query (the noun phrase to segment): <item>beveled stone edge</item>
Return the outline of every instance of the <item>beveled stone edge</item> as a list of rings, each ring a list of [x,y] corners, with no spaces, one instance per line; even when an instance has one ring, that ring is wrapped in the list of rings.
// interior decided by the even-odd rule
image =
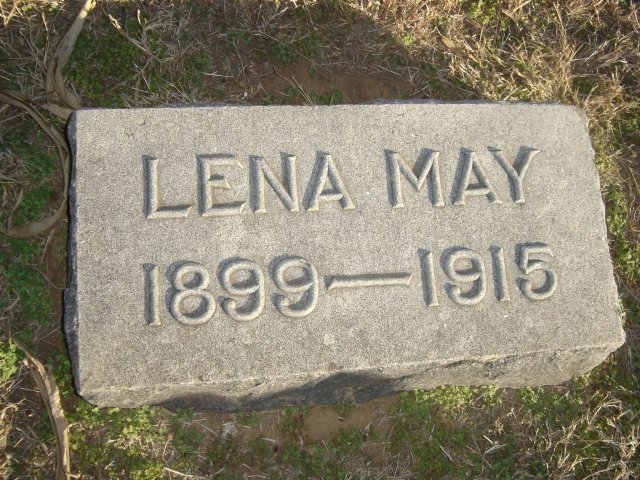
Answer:
[[[67,284],[64,291],[63,302],[63,328],[65,340],[68,350],[71,364],[73,381],[77,391],[82,391],[79,383],[80,373],[80,362],[79,327],[77,307],[77,286],[78,278],[76,264],[77,238],[77,222],[76,215],[77,207],[76,188],[77,184],[76,173],[76,132],[77,114],[73,112],[66,126],[66,131],[70,157],[70,178],[68,194],[68,217],[69,227],[67,257]]]
[[[623,343],[580,348],[562,351],[550,350],[527,353],[517,353],[489,358],[469,358],[450,360],[445,362],[402,365],[381,371],[377,368],[349,371],[330,372],[299,376],[293,379],[276,378],[269,381],[246,380],[242,382],[223,382],[216,384],[164,384],[151,387],[103,389],[89,389],[78,392],[90,403],[104,407],[134,407],[146,404],[160,405],[169,409],[182,408],[194,408],[200,410],[228,411],[263,410],[282,407],[347,402],[360,402],[402,391],[433,388],[443,385],[476,386],[483,385],[493,385],[506,388],[516,388],[559,384],[586,373],[599,364]],[[244,384],[254,383],[253,391]]]

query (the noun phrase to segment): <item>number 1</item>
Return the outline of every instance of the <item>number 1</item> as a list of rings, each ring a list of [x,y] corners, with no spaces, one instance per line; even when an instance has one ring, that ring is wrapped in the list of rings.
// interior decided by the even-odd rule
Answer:
[[[144,264],[143,267],[145,274],[145,317],[149,326],[161,326],[162,324],[159,315],[159,298],[158,275],[158,270],[156,265],[152,264]]]

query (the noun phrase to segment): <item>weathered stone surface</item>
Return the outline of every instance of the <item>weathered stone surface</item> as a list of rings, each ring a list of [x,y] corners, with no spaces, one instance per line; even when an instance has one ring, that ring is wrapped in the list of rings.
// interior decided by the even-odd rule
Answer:
[[[557,383],[593,368],[624,341],[606,234],[604,212],[585,118],[578,109],[557,105],[475,103],[399,103],[370,105],[321,107],[213,107],[78,111],[68,127],[75,158],[70,213],[70,279],[66,300],[66,329],[78,392],[97,406],[131,406],[148,403],[219,409],[256,409],[282,405],[360,400],[398,390],[449,384],[541,385]]]

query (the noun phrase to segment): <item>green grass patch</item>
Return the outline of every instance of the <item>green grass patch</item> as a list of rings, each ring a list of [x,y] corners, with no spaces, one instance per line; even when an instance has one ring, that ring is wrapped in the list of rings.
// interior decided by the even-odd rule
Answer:
[[[309,408],[301,407],[287,407],[283,410],[284,416],[280,424],[280,431],[286,435],[293,436],[297,436],[302,434],[304,422],[304,418]]]
[[[628,198],[624,189],[619,184],[610,184],[605,187],[605,196],[607,203],[607,225],[612,245],[611,245],[615,263],[617,267],[629,282],[636,282],[640,273],[640,246],[633,238],[629,231],[628,216]]]
[[[49,184],[51,178],[55,171],[57,161],[49,143],[49,139],[32,121],[25,119],[19,119],[14,128],[3,134],[0,140],[3,149],[11,157],[15,158],[18,163],[15,168],[16,172],[9,172],[14,179],[20,182],[23,188],[22,199],[12,216],[13,225],[21,225],[37,219],[43,215],[45,207],[51,198],[53,190]],[[4,218],[9,212],[3,212]]]
[[[52,372],[57,386],[62,397],[65,398],[71,396],[74,392],[72,373],[70,360],[67,354],[59,353],[47,359],[47,364],[52,366]]]
[[[309,96],[315,104],[322,105],[331,105],[344,103],[344,96],[342,92],[334,86],[330,86],[323,94],[312,89],[309,93]]]
[[[269,38],[268,45],[268,55],[271,60],[284,64],[290,64],[312,59],[317,53],[319,46],[319,37],[315,32],[297,39],[284,39]]]
[[[15,344],[9,340],[5,341],[4,340],[0,342],[0,384],[9,380],[18,370],[18,366],[22,356],[21,352],[17,348]]]
[[[471,412],[484,411],[484,421],[495,414],[494,407],[499,407],[502,401],[499,389],[493,386],[471,387],[443,386],[431,390],[400,393],[399,418],[391,437],[391,449],[398,453],[410,450],[415,463],[416,475],[420,478],[435,478],[450,477],[454,478],[486,476],[489,469],[492,478],[510,478],[515,468],[514,451],[515,447],[510,437],[504,432],[498,436],[500,445],[489,457],[483,459],[479,450],[469,447],[478,443],[478,430],[491,431],[490,423],[483,424]]]
[[[96,26],[92,32],[84,29],[78,38],[73,53],[70,58],[66,73],[69,80],[89,103],[94,106],[109,107],[126,106],[118,92],[120,84],[127,84],[136,72],[134,62],[143,53],[139,49],[110,25],[106,16],[100,16],[96,21]]]
[[[192,412],[179,409],[175,416],[172,419],[173,446],[180,454],[194,454],[199,450],[205,438],[205,434],[194,425],[190,423],[193,417]]]
[[[356,454],[363,455],[360,451],[363,443],[363,433],[356,429],[350,429],[342,432],[331,442],[324,445],[311,444],[304,448],[293,442],[285,442],[281,450],[280,459],[283,463],[291,466],[295,471],[296,478],[319,478],[335,480],[341,480],[349,477],[349,466],[351,457]]]
[[[13,215],[13,220],[16,225],[22,225],[38,219],[45,208],[50,198],[53,191],[49,185],[40,185],[29,191],[23,198]]]
[[[165,444],[167,432],[161,421],[162,410],[146,406],[133,409],[120,409],[116,408],[102,409],[95,407],[83,401],[79,401],[69,418],[75,424],[71,429],[71,448],[76,465],[86,473],[95,477],[109,478],[113,477],[143,480],[159,478],[163,472],[164,462],[154,455],[153,446]]]
[[[28,125],[21,121],[16,129],[11,130],[3,137],[2,142],[12,153],[23,161],[25,165],[25,180],[33,182],[40,182],[48,180],[49,176],[54,172],[57,162],[55,158],[46,148],[47,139],[40,129],[33,131],[33,125]]]
[[[11,295],[19,298],[18,305],[21,313],[27,321],[27,323],[34,322],[41,325],[47,325],[50,320],[52,305],[52,300],[48,285],[42,275],[37,268],[37,261],[41,255],[41,244],[35,240],[14,239],[5,237],[7,248],[0,252],[0,265],[4,271],[4,276],[7,284],[7,288]],[[21,323],[14,326],[20,331],[24,329],[29,330],[28,326]]]
[[[238,423],[245,426],[250,426],[248,427],[255,426],[259,422],[259,418],[258,413],[254,411],[248,412],[241,412],[236,415],[236,419]]]
[[[242,457],[239,445],[232,437],[224,437],[213,440],[207,448],[205,455],[208,463],[208,471],[211,473],[216,472],[237,463]]]
[[[485,408],[495,405],[500,402],[499,391],[497,387],[493,386],[472,387],[442,386],[431,390],[420,390],[405,394],[401,394],[401,410],[412,414],[416,412],[420,412],[427,413],[430,408],[437,407],[444,412],[451,413],[464,407],[476,403]]]
[[[11,215],[12,225],[22,225],[41,218],[48,213],[47,206],[55,194],[50,182],[56,172],[57,160],[50,144],[50,140],[31,119],[24,116],[18,118],[9,130],[0,133],[0,145],[6,158],[2,173],[19,182],[22,189],[22,199]],[[6,283],[6,295],[1,303],[18,298],[17,309],[12,312],[14,318],[13,327],[15,335],[29,346],[34,324],[48,325],[51,316],[52,300],[49,286],[40,270],[43,240],[37,239],[16,239],[0,235],[0,271]],[[0,213],[0,221],[6,224],[11,206],[17,202],[19,189],[14,183],[4,182],[0,190],[4,196],[7,207]]]
[[[254,456],[258,458],[263,458],[267,457],[271,455],[273,451],[273,447],[272,443],[267,440],[263,438],[256,438],[251,442],[250,449]]]
[[[352,414],[356,407],[355,403],[347,402],[337,403],[332,405],[333,410],[337,413],[340,418],[346,418]]]
[[[522,407],[531,414],[539,421],[548,421],[550,426],[561,425],[569,418],[579,415],[583,407],[584,400],[581,395],[566,389],[546,389],[539,387],[519,389],[519,394]]]

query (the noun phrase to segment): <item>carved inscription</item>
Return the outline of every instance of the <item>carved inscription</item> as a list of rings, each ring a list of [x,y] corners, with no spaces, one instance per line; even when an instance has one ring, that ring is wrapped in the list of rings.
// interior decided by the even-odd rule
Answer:
[[[163,298],[158,265],[144,264],[146,316],[148,325],[161,326],[161,298],[165,299],[167,312],[181,324],[196,326],[209,322],[217,312],[217,302],[226,316],[240,322],[256,320],[267,308],[274,308],[285,317],[300,318],[310,315],[318,304],[322,291],[347,294],[360,288],[393,288],[410,286],[414,274],[410,271],[382,272],[344,272],[324,275],[322,285],[317,269],[309,260],[295,256],[278,257],[269,265],[259,265],[249,259],[235,258],[224,260],[219,264],[218,279],[223,294],[216,299],[210,287],[210,274],[204,266],[193,262],[183,262],[167,272],[170,284]],[[196,154],[197,184],[197,210],[202,217],[239,215],[248,212],[267,214],[267,197],[277,198],[281,205],[280,209],[291,213],[319,211],[324,204],[333,204],[343,211],[356,209],[357,204],[352,197],[337,161],[330,152],[319,151],[314,158],[312,171],[304,188],[299,187],[298,156],[281,152],[279,165],[259,155],[249,155],[248,168],[232,153]],[[463,206],[475,196],[489,205],[502,203],[494,186],[496,180],[508,184],[512,203],[525,204],[525,179],[534,158],[540,154],[540,149],[522,146],[511,162],[500,148],[491,147],[481,156],[475,151],[461,147],[457,159],[443,159],[440,151],[424,147],[413,160],[394,150],[382,150],[379,161],[386,162],[388,198],[392,209],[405,208],[404,195],[424,194],[432,207],[445,207],[447,197],[453,206]],[[484,253],[465,247],[453,247],[437,253],[425,248],[418,251],[418,261],[425,305],[429,308],[438,307],[440,296],[459,306],[473,306],[485,301],[491,284],[496,301],[511,302],[510,289],[514,288],[530,301],[546,300],[553,295],[557,287],[557,274],[550,265],[553,255],[547,244],[535,242],[517,245],[513,261],[519,272],[516,276],[501,246],[492,246]],[[188,218],[195,204],[172,204],[161,195],[159,175],[160,160],[147,156],[143,158],[144,182],[144,211],[146,219]],[[248,198],[238,198],[230,181],[232,171],[246,169],[248,173]],[[450,197],[445,196],[440,169],[443,161],[457,162],[456,174],[450,187]],[[496,168],[486,169],[488,161],[498,163],[502,178],[491,178],[487,172],[496,172]]]
[[[387,158],[389,198],[393,208],[404,208],[402,193],[401,180],[401,174],[416,191],[421,191],[429,178],[430,182],[430,196],[432,204],[437,207],[445,206],[439,172],[439,165],[438,161],[440,152],[432,150],[424,149],[412,169],[408,166],[398,153],[390,151],[385,152]]]
[[[543,300],[548,298],[555,293],[557,285],[557,276],[554,270],[550,269],[544,259],[536,259],[531,257],[540,256],[544,257],[546,256],[553,257],[551,249],[544,243],[531,243],[527,244],[519,245],[519,267],[526,276],[536,271],[544,272],[545,278],[544,284],[534,288],[532,282],[528,277],[518,277],[518,286],[526,297],[532,300]]]
[[[297,168],[298,159],[296,155],[281,153],[281,179],[274,171],[274,166],[260,155],[249,155],[248,181],[249,191],[248,198],[236,198],[233,186],[229,181],[229,172],[245,168],[236,155],[230,153],[196,154],[198,212],[203,217],[216,217],[244,214],[247,210],[257,214],[267,213],[266,199],[268,195],[274,195],[288,212],[318,212],[325,203],[335,204],[343,211],[353,210],[357,207],[340,170],[338,161],[329,152],[318,152],[302,199]],[[405,208],[403,188],[408,185],[416,192],[426,191],[432,207],[444,207],[446,203],[440,171],[442,160],[439,151],[424,147],[414,162],[395,151],[385,149],[379,157],[386,163],[388,198],[392,209]],[[457,165],[457,173],[451,187],[451,203],[455,206],[464,206],[471,197],[485,197],[489,205],[502,203],[477,152],[461,147]],[[159,177],[160,159],[144,155],[143,159],[144,213],[147,219],[187,218],[191,213],[193,204],[168,205],[162,195]],[[538,148],[520,147],[516,158],[511,163],[505,156],[502,150],[492,147],[486,147],[491,159],[499,164],[504,174],[499,180],[508,183],[512,194],[512,201],[517,204],[525,204],[525,176],[534,158],[541,152]],[[223,193],[234,200],[220,201],[219,196]]]
[[[444,271],[452,283],[446,283],[445,288],[450,298],[456,303],[463,305],[474,305],[483,300],[486,292],[486,277],[484,263],[482,257],[475,251],[465,248],[457,248],[449,251],[444,255]],[[472,287],[463,293],[460,284],[470,283]],[[457,267],[461,263],[467,264],[461,268]]]
[[[426,250],[419,250],[419,254],[421,267],[425,304],[430,307],[433,306],[438,306],[438,299],[434,269],[433,252]]]
[[[479,161],[475,152],[470,150],[463,149],[461,152],[461,167],[458,181],[455,187],[455,196],[453,202],[454,205],[465,205],[466,198],[470,196],[486,196],[490,203],[501,203],[489,179],[483,166]],[[472,174],[476,177],[478,183],[470,183]]]
[[[296,255],[276,258],[267,268],[275,290],[270,297],[265,272],[261,266],[248,259],[234,258],[220,262],[218,280],[224,294],[218,298],[223,312],[231,319],[242,322],[255,320],[266,310],[269,297],[273,306],[281,315],[293,319],[307,317],[317,306],[322,291],[317,268],[308,260]],[[485,301],[490,281],[489,269],[493,274],[494,296],[497,301],[510,302],[504,252],[502,247],[493,246],[488,249],[493,268],[488,269],[482,254],[465,246],[445,249],[440,255],[441,277],[437,272],[434,252],[426,249],[418,250],[418,262],[421,273],[423,294],[426,307],[439,307],[438,293],[441,288],[452,303],[466,308]],[[144,299],[147,323],[151,326],[162,326],[160,297],[165,298],[168,312],[179,324],[198,326],[208,323],[216,313],[216,298],[210,287],[210,274],[206,267],[198,263],[186,261],[175,264],[166,271],[171,284],[162,296],[158,265],[143,264],[145,291]],[[521,274],[514,280],[523,297],[531,301],[544,301],[555,293],[558,283],[557,274],[550,264],[553,254],[549,246],[541,241],[516,245],[514,262]],[[413,276],[412,272],[376,272],[378,273],[324,274],[325,291],[351,291],[360,288],[393,288],[410,286]]]
[[[266,213],[265,196],[265,181],[270,185],[276,195],[287,209],[292,212],[299,212],[299,195],[297,183],[296,166],[296,157],[292,155],[283,155],[283,173],[285,186],[280,182],[264,159],[261,157],[254,156],[250,158],[250,162],[251,200],[252,208],[255,213]]]
[[[261,314],[264,308],[266,298],[264,274],[258,265],[252,261],[241,259],[237,259],[228,263],[222,270],[220,277],[220,283],[224,290],[233,296],[231,298],[225,297],[222,303],[222,307],[227,315],[236,320],[245,321],[253,320]],[[241,275],[245,276],[236,282],[233,278]],[[242,305],[239,305],[239,299],[246,300]]]
[[[493,272],[496,289],[496,296],[499,301],[508,301],[510,300],[507,282],[506,269],[504,255],[502,247],[495,246],[490,248],[491,256],[492,254]]]
[[[315,211],[319,210],[319,201],[329,202],[338,201],[343,210],[355,209],[355,206],[346,189],[344,181],[334,162],[333,157],[329,154],[322,153],[319,158],[311,178],[307,192],[306,211]],[[331,188],[325,188],[328,182]]]
[[[296,318],[303,317],[311,313],[315,308],[318,300],[319,288],[318,275],[315,267],[308,261],[300,257],[289,257],[281,260],[277,263],[274,269],[273,281],[276,286],[282,293],[275,295],[275,305],[279,312],[286,316]]]
[[[145,310],[147,323],[152,326],[161,326],[159,307],[159,288],[158,269],[156,265],[150,264],[144,264],[143,267],[145,274]]]
[[[515,203],[525,203],[523,181],[528,168],[533,159],[541,150],[525,147],[521,147],[517,157],[512,165],[504,156],[502,151],[494,148],[489,148],[489,150],[505,171],[507,174],[511,183],[513,192],[513,199]]]
[[[231,190],[228,180],[221,171],[238,165],[237,161],[233,155],[215,154],[217,155],[197,155],[198,162],[199,204],[199,210],[202,217],[235,215],[242,213],[247,202],[237,201],[226,203],[220,203],[216,201],[215,190]]]
[[[382,287],[387,286],[405,286],[409,285],[412,275],[409,273],[403,272],[399,273],[367,274],[349,275],[330,275],[326,277],[326,287],[327,291],[342,288]]]
[[[216,309],[216,301],[214,296],[207,288],[210,282],[209,273],[203,266],[194,262],[186,262],[174,270],[171,280],[172,291],[168,303],[170,313],[175,319],[184,324],[189,325],[200,325],[209,321],[215,313]],[[189,298],[197,300],[198,306],[187,314],[182,307],[182,303]]]
[[[145,187],[144,195],[145,209],[145,215],[147,219],[172,218],[187,218],[192,208],[192,205],[163,206],[161,201],[158,174],[158,168],[159,160],[153,157],[143,156]]]

